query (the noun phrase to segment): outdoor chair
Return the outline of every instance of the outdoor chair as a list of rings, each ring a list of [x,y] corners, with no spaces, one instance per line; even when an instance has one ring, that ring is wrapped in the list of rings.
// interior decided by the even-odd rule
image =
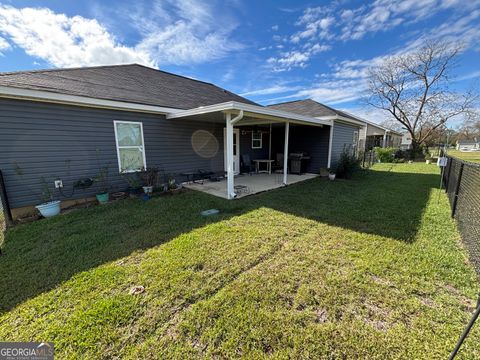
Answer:
[[[250,174],[250,175],[255,172],[255,167],[252,162],[249,155],[245,154],[241,156],[241,158],[242,172]]]

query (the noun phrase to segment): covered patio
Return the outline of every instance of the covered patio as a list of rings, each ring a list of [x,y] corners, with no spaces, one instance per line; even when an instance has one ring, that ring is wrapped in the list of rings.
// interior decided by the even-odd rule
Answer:
[[[259,174],[235,176],[234,183],[235,198],[239,198],[286,186],[283,182],[283,174],[279,173],[267,174],[261,173]],[[227,179],[214,182],[210,181],[206,181],[202,183],[194,182],[183,184],[186,188],[203,192],[219,197],[227,198]],[[289,185],[311,179],[320,175],[316,174],[307,174],[296,175],[298,174],[288,174],[287,179],[287,185]]]
[[[289,174],[289,160],[296,149],[290,149],[291,133],[292,127],[298,128],[296,146],[309,147],[315,152],[321,143],[325,167],[330,163],[331,151],[329,144],[331,138],[332,120],[326,120],[292,113],[255,105],[236,102],[228,102],[186,110],[182,110],[168,115],[167,118],[173,121],[187,120],[224,125],[223,137],[224,165],[224,172],[227,178],[219,181],[204,181],[203,184],[197,183],[186,184],[186,187],[229,199],[232,199],[288,185],[315,177],[319,172],[320,168],[315,167],[315,174],[304,171],[294,174]],[[251,158],[252,162],[276,162],[276,171],[270,171],[266,174],[261,174],[250,170],[247,175],[241,175],[240,133],[245,133],[253,127],[270,130],[264,131],[256,130],[254,134],[263,133],[268,137],[268,150],[262,158]],[[322,137],[317,136],[315,130],[324,128]],[[276,159],[272,153],[272,143],[276,148]],[[274,130],[276,141],[272,141],[272,127]],[[252,149],[255,140],[252,133]],[[280,138],[282,142],[280,148],[278,142]],[[280,157],[281,164],[277,163]]]

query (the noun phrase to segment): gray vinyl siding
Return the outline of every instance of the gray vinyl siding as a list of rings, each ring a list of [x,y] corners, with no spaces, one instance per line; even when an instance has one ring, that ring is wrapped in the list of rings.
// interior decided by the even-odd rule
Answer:
[[[334,167],[338,161],[342,152],[346,148],[351,148],[353,141],[354,132],[359,130],[360,128],[356,126],[337,122],[334,122],[332,148],[332,153],[331,166]]]
[[[217,172],[223,172],[223,126],[219,124],[180,120],[167,120],[164,116],[158,115],[71,106],[16,100],[0,99],[0,168],[4,173],[8,196],[12,208],[39,204],[41,200],[41,178],[44,177],[53,189],[53,179],[58,178],[63,179],[65,195],[69,195],[74,182],[80,179],[94,177],[102,166],[108,165],[111,191],[124,190],[127,186],[125,179],[119,173],[113,120],[141,122],[143,125],[147,167],[155,166],[173,174],[201,169]],[[207,130],[214,134],[219,145],[217,154],[212,158],[203,158],[196,154],[191,145],[191,136],[198,129]],[[84,191],[77,191],[72,198],[81,198],[94,195],[99,188],[93,187]],[[56,197],[61,200],[67,199],[56,192]],[[17,167],[21,168],[23,175],[18,175]]]
[[[268,159],[269,153],[269,133],[268,135],[269,128],[261,128],[245,127],[241,126],[243,127],[239,127],[240,135],[240,155],[249,155],[251,160],[258,159]],[[262,149],[252,149],[252,131],[261,130],[262,132]]]
[[[307,152],[311,158],[307,164],[307,172],[319,174],[321,168],[326,168],[328,161],[329,135],[329,127],[327,126],[322,127],[312,126],[291,126],[289,145],[289,153],[302,152]]]
[[[289,153],[300,152],[307,152],[311,158],[307,165],[307,172],[314,173],[319,173],[321,167],[327,167],[329,142],[329,135],[330,127],[326,126],[322,127],[314,126],[309,126],[290,124],[289,141]],[[285,131],[283,126],[274,127],[272,134],[272,159],[276,160],[276,153],[284,153],[284,139]]]

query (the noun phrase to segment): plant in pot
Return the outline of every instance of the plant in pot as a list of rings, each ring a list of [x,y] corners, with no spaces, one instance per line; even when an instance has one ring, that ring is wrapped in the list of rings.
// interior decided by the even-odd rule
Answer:
[[[177,183],[176,185],[176,180],[174,175],[173,174],[169,174],[168,177],[168,184],[167,182],[168,191],[172,192],[176,192],[180,190],[181,188]]]
[[[98,173],[94,178],[94,182],[98,184],[99,191],[96,195],[97,200],[100,204],[104,204],[108,202],[109,200],[109,191],[108,170],[108,166],[105,166],[100,169],[99,175]]]
[[[40,213],[43,217],[47,218],[55,216],[60,213],[60,200],[54,200],[53,192],[52,192],[45,179],[46,178],[41,177],[42,189],[41,196],[43,203],[35,207]]]
[[[159,169],[154,167],[153,167],[146,169],[142,169],[142,170],[139,174],[139,175],[142,180],[144,185],[143,188],[145,194],[150,195],[153,193],[154,186],[157,184],[158,175],[159,173]]]
[[[328,171],[328,177],[330,181],[331,181],[335,180],[336,176],[336,174],[334,170],[329,168]]]
[[[127,174],[123,174],[123,176],[127,182],[128,184],[128,190],[127,190],[129,194],[132,198],[136,197],[141,194],[142,190],[142,184],[139,178],[137,173],[125,173]]]

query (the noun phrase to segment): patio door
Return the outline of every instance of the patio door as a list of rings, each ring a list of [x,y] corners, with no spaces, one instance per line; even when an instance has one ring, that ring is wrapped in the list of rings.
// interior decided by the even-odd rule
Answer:
[[[239,129],[233,129],[233,159],[234,165],[233,163],[234,174],[237,175],[240,173],[240,148]],[[226,135],[226,128],[224,128],[224,165],[225,173],[227,170],[227,156]]]

